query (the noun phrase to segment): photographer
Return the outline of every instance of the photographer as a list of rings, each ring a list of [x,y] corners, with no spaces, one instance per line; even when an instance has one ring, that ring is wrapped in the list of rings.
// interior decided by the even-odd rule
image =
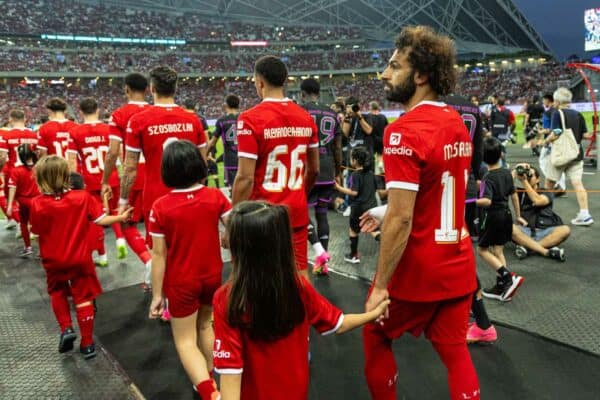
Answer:
[[[519,180],[525,192],[518,193],[521,212],[521,217],[518,221],[520,225],[513,225],[512,239],[517,245],[515,253],[519,259],[525,258],[532,251],[546,257],[565,262],[564,248],[555,247],[565,241],[570,234],[570,229],[552,209],[554,197],[553,193],[539,188],[540,176],[538,169],[528,164],[518,164],[512,172],[514,178]]]
[[[381,114],[379,105],[377,101],[372,101],[369,103],[370,111],[371,125],[373,129],[371,134],[373,141],[373,146],[374,152],[377,158],[376,165],[373,172],[380,173],[381,171],[382,163],[380,159],[383,152],[383,137],[385,128],[388,124],[388,121],[385,115]]]
[[[555,105],[558,110],[552,115],[551,122],[551,128],[552,132],[545,140],[545,145],[549,145],[558,139],[563,130],[571,129],[577,143],[579,154],[575,159],[564,166],[557,168],[551,162],[546,165],[546,178],[545,185],[547,189],[554,189],[556,182],[560,179],[562,172],[570,180],[575,191],[580,210],[576,217],[570,221],[573,225],[584,226],[589,226],[595,223],[589,212],[587,193],[582,183],[584,154],[581,142],[584,137],[588,138],[586,123],[582,114],[575,110],[569,108],[572,98],[572,92],[568,89],[564,87],[560,87],[555,91],[553,96]]]
[[[348,137],[350,144],[350,148],[354,148],[358,146],[362,146],[366,148],[370,155],[373,156],[374,152],[374,146],[372,134],[373,132],[372,122],[371,120],[372,116],[368,114],[364,117],[360,110],[359,100],[350,96],[346,102],[346,110],[345,117],[342,124],[342,131],[344,136]]]

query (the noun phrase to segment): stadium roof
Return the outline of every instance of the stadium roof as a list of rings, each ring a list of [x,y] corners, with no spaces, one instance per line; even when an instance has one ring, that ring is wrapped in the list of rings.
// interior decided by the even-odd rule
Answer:
[[[424,24],[432,26],[439,31],[449,34],[457,43],[460,53],[485,53],[490,54],[509,53],[527,50],[549,54],[553,54],[545,42],[511,0],[308,0],[122,0],[96,1],[89,3],[112,3],[116,5],[159,9],[169,12],[192,12],[229,19],[241,20],[251,22],[267,22],[284,25],[289,24],[359,26],[367,33],[369,39],[376,41],[388,41],[406,25]]]

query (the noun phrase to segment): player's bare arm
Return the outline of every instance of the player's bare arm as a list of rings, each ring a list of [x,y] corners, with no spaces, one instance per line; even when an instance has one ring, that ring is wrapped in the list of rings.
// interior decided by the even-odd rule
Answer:
[[[7,217],[11,217],[12,215],[13,205],[16,193],[16,187],[12,186],[9,189],[8,198],[7,209],[6,214],[7,212]]]
[[[221,400],[239,400],[241,396],[241,389],[242,373],[238,374],[222,374],[220,377],[220,388]]]
[[[218,141],[219,137],[216,134],[209,140],[207,148],[207,153],[210,153],[212,150],[216,145]]]
[[[390,189],[388,199],[388,206],[382,226],[380,251],[377,266],[373,290],[367,302],[366,307],[367,312],[371,311],[377,307],[380,302],[388,297],[387,288],[397,266],[405,250],[412,227],[413,213],[417,192],[400,189]]]
[[[307,167],[305,173],[305,192],[308,194],[313,187],[316,180],[319,174],[320,163],[319,154],[319,148],[309,148],[307,154]]]
[[[140,153],[127,150],[125,158],[124,171],[123,175],[121,179],[120,193],[121,199],[121,203],[125,202],[126,204],[132,186],[135,181],[137,175],[137,171],[140,155]]]
[[[233,185],[232,194],[232,205],[236,205],[240,202],[247,200],[251,195],[254,183],[254,176],[256,165],[256,160],[250,158],[240,157],[238,163],[238,171]]]
[[[109,145],[109,149],[106,155],[104,163],[104,169],[102,181],[102,189],[101,193],[103,197],[107,192],[110,199],[112,196],[112,190],[109,184],[109,180],[111,175],[113,171],[116,167],[117,160],[119,156],[121,144],[118,140],[111,139]]]
[[[0,171],[2,170],[8,159],[8,152],[3,150],[0,150]]]
[[[208,147],[209,146],[205,145],[201,147],[199,147],[199,149],[200,153],[205,162],[207,161],[208,157]]]
[[[67,154],[67,159],[69,167],[70,172],[77,172],[77,154],[73,151],[68,151]]]
[[[166,267],[167,245],[164,237],[152,236],[153,249],[152,250],[152,292],[153,296],[149,312],[149,318],[154,319],[159,318],[163,312],[165,304],[164,299],[162,294],[163,290],[163,284]]]

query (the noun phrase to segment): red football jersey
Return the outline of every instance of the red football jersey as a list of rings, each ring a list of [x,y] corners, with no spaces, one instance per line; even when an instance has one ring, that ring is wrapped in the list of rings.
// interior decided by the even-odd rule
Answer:
[[[290,100],[264,99],[260,104],[240,114],[237,124],[238,156],[256,160],[254,183],[250,199],[261,199],[276,204],[283,204],[289,207],[292,227],[303,227],[308,225],[308,210],[304,184],[305,167],[308,148],[318,148],[318,130],[313,119],[307,111]]]
[[[118,141],[124,145],[126,137],[126,132],[128,123],[132,116],[142,111],[150,105],[145,102],[134,102],[132,101],[115,110],[112,114],[109,123],[109,139]],[[140,154],[139,163],[136,178],[131,190],[142,190],[143,188],[145,177],[145,162],[144,155]]]
[[[77,155],[81,163],[82,174],[87,191],[97,191],[101,189],[102,180],[104,169],[104,161],[109,148],[109,126],[99,121],[85,123],[76,126],[70,132],[69,149],[66,151]],[[112,188],[119,185],[119,178],[116,168],[111,175],[109,182]]]
[[[173,190],[168,194],[159,198],[154,203],[149,218],[149,227],[150,235],[154,237],[164,237],[167,245],[167,266],[164,281],[165,287],[176,285],[189,285],[208,277],[220,276],[223,264],[221,259],[219,235],[219,220],[228,213],[231,208],[230,202],[219,189],[205,187],[200,185],[187,189]],[[190,221],[201,221],[201,223],[190,223]],[[198,254],[202,255],[199,259]]]
[[[96,222],[106,216],[101,204],[92,197],[86,190],[72,190],[60,195],[50,195],[44,194],[33,199],[31,203],[31,215],[30,220],[32,227],[32,232],[39,235],[40,252],[44,269],[65,270],[88,265],[93,265],[92,257],[87,239],[91,221]]]
[[[312,286],[302,278],[301,293],[306,312],[305,320],[285,337],[273,342],[253,342],[243,330],[229,326],[227,319],[227,308],[230,285],[225,285],[216,292],[213,300],[215,341],[213,350],[215,371],[220,374],[242,374],[241,398],[247,400],[265,400],[269,399],[306,400],[308,396],[309,378],[308,352],[309,348],[308,343],[309,328],[311,324],[322,335],[331,334],[338,330],[343,321],[343,313],[317,292]]]
[[[18,156],[18,146],[27,143],[32,144],[35,151],[38,141],[37,134],[31,130],[26,128],[16,128],[11,130],[7,131],[2,134],[3,138],[6,143],[6,147],[8,151],[8,160],[4,168],[5,175],[10,177],[10,170],[15,167],[22,165],[22,164]]]
[[[38,149],[46,150],[48,155],[57,155],[63,158],[66,158],[66,153],[68,149],[69,141],[69,131],[78,125],[74,122],[69,120],[52,120],[54,121],[49,121],[40,126],[38,133]]]
[[[147,107],[142,111],[134,115],[129,121],[127,131],[126,147],[127,151],[142,152],[146,160],[146,173],[143,198],[144,212],[149,213],[155,200],[171,191],[165,186],[161,177],[161,165],[164,145],[172,140],[181,139],[189,140],[200,148],[207,146],[206,135],[198,116],[174,104],[166,105],[161,104]]]
[[[12,169],[10,177],[8,181],[8,187],[15,187],[16,189],[15,197],[18,201],[21,198],[32,198],[38,196],[40,193],[35,178],[33,167],[29,167],[22,165]]]
[[[385,131],[383,157],[387,189],[403,189],[417,192],[411,231],[406,248],[389,285],[390,295],[397,299],[412,301],[433,301],[458,297],[474,291],[476,287],[474,256],[470,238],[466,229],[464,215],[467,181],[472,152],[470,137],[460,116],[452,107],[436,102],[421,102],[388,126]]]

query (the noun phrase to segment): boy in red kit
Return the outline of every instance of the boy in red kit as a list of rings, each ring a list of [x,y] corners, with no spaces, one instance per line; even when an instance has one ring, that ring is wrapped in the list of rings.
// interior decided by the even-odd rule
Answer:
[[[8,204],[7,199],[7,185],[9,177],[5,175],[4,170],[3,172],[4,167],[8,162],[8,149],[6,141],[3,139],[2,135],[3,131],[0,131],[0,208],[5,215],[9,214],[9,212],[7,208]],[[10,214],[13,215],[14,219],[7,218],[7,222],[6,229],[13,229],[19,221],[19,216],[18,207],[16,203],[15,203],[12,210],[11,208]],[[20,234],[20,231],[17,233]]]
[[[80,101],[80,107],[84,120],[83,124],[77,126],[70,131],[69,148],[67,152],[69,164],[72,172],[77,172],[77,160],[81,161],[81,168],[86,190],[102,204],[101,185],[104,168],[104,161],[108,151],[109,139],[109,126],[99,121],[98,103],[92,98],[85,98]],[[127,249],[123,233],[120,224],[114,224],[112,228],[116,237],[117,258],[122,259],[127,256]],[[119,178],[115,169],[110,177],[110,184],[116,194],[119,189]],[[107,257],[104,253],[97,258],[96,263],[103,266],[107,265]],[[117,196],[109,202],[109,213],[117,209]],[[104,240],[104,230],[98,230],[99,240]]]
[[[93,301],[102,291],[87,243],[80,239],[87,237],[90,220],[103,226],[127,220],[132,210],[128,209],[122,214],[115,216],[107,216],[102,207],[87,191],[69,190],[69,167],[66,161],[58,156],[48,156],[41,159],[35,166],[36,181],[42,194],[32,200],[30,214],[32,230],[39,238],[41,260],[47,276],[47,288],[53,310],[61,330],[58,352],[64,353],[73,349],[73,343],[77,337],[72,327],[68,297],[72,295],[81,336],[80,351],[86,360],[96,355],[93,339],[94,310]]]
[[[289,208],[291,221],[294,232],[293,238],[297,267],[308,280],[307,265],[307,247],[309,218],[308,213],[307,194],[311,189],[319,173],[319,132],[310,114],[285,96],[284,87],[288,74],[286,66],[279,58],[272,56],[263,56],[255,63],[254,78],[257,93],[262,100],[260,104],[240,114],[237,123],[238,155],[238,172],[232,188],[233,205],[248,199],[256,200],[261,199],[276,204],[283,204]]]
[[[217,291],[214,297],[214,328],[215,332],[214,353],[215,372],[220,374],[221,400],[268,400],[273,399],[306,400],[308,395],[309,376],[308,353],[308,333],[311,325],[324,336],[333,333],[340,334],[380,318],[386,310],[390,300],[383,300],[368,313],[345,315],[318,293],[297,270],[292,239],[292,229],[287,207],[256,201],[249,201],[238,204],[228,218],[227,231],[232,258],[232,271],[229,281]]]
[[[150,308],[149,318],[159,318],[164,310],[165,298],[168,300],[173,336],[180,359],[197,392],[203,400],[217,399],[216,386],[211,378],[214,335],[211,322],[213,293],[221,286],[222,265],[219,236],[219,224],[231,209],[230,202],[219,189],[205,187],[200,183],[207,177],[207,167],[197,147],[187,140],[170,142],[165,148],[162,160],[162,179],[166,186],[172,188],[171,192],[155,201],[149,219],[150,234],[153,241],[152,286],[153,298]],[[197,221],[193,225],[188,221]]]
[[[113,173],[116,169],[117,160],[123,161],[122,157],[125,153],[124,146],[127,126],[132,116],[146,109],[149,105],[145,100],[146,91],[148,84],[147,78],[139,73],[130,73],[125,78],[125,95],[128,102],[113,112],[109,123],[109,150],[106,156],[102,181],[102,194],[103,198],[108,192],[109,198],[118,197],[117,193],[113,194],[110,182]],[[144,238],[138,230],[137,225],[142,219],[143,211],[143,194],[145,167],[144,157],[141,153],[135,182],[132,187],[129,198],[129,204],[135,208],[131,221],[123,225],[123,233],[128,245],[136,254],[145,266],[148,272],[150,269],[151,257]],[[144,282],[144,289],[149,288]]]
[[[19,254],[20,257],[26,257],[32,254],[31,239],[29,229],[29,213],[32,199],[40,194],[35,179],[33,169],[37,159],[36,153],[32,150],[32,146],[28,144],[23,144],[18,146],[18,155],[22,165],[12,169],[8,184],[9,190],[7,209],[7,217],[11,217],[15,199],[20,205],[19,210],[21,234],[24,244],[24,248]]]

